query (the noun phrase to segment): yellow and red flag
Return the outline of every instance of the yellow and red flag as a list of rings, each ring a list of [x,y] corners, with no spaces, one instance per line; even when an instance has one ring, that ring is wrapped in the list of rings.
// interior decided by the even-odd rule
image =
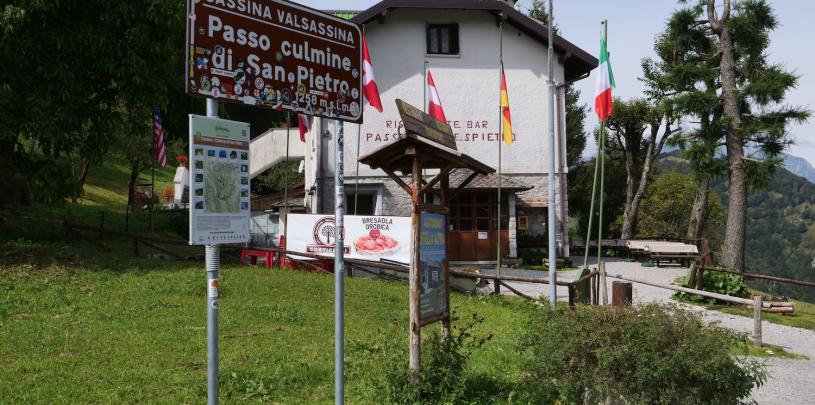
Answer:
[[[504,74],[503,64],[501,67],[500,104],[502,120],[502,137],[504,144],[510,145],[514,142],[513,136],[511,118],[505,73]]]

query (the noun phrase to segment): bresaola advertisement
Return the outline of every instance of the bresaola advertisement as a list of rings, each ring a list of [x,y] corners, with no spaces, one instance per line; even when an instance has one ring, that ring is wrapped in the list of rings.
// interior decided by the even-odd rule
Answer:
[[[187,49],[187,79],[186,86],[187,94],[338,119],[353,122],[362,122],[362,108],[361,29],[354,23],[289,2],[278,0],[188,0]]]
[[[407,217],[375,216],[345,216],[345,257],[374,261],[385,259],[406,264],[410,263],[411,225],[411,218]],[[288,225],[287,250],[307,253],[324,255],[333,258],[336,227],[333,216],[325,215],[299,214],[288,214]]]

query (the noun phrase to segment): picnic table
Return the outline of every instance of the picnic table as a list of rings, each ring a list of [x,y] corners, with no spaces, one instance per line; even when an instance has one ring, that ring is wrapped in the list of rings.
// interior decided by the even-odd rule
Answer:
[[[694,245],[675,242],[659,242],[646,244],[645,251],[649,253],[656,266],[659,267],[661,262],[666,260],[669,262],[675,260],[680,264],[683,264],[693,259],[699,259],[698,248]]]

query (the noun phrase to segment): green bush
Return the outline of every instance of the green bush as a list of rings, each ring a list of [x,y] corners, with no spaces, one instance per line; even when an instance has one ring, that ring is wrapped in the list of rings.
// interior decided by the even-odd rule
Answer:
[[[526,249],[521,251],[519,255],[523,261],[523,265],[541,265],[543,259],[548,257],[548,255],[545,251],[541,250],[534,250]]]
[[[391,351],[386,362],[389,366],[385,369],[382,387],[382,403],[416,404],[463,403],[478,403],[497,394],[493,392],[484,392],[479,389],[478,376],[473,376],[467,368],[471,355],[493,337],[492,335],[480,336],[471,333],[478,324],[483,323],[483,318],[473,314],[472,318],[458,327],[461,321],[454,319],[452,336],[445,342],[436,331],[423,339],[420,378],[419,384],[411,384],[406,353],[401,350]]]
[[[732,354],[730,349],[735,346],[746,347],[746,336],[723,328],[706,326],[698,315],[674,307],[654,305],[623,309],[606,306],[578,306],[575,310],[540,311],[531,321],[520,345],[526,354],[530,402],[597,403],[620,400],[630,404],[734,404],[749,397],[751,390],[765,382],[766,372],[761,364]]]
[[[744,278],[737,274],[712,271],[703,271],[703,287],[705,291],[713,292],[726,295],[738,297],[748,297],[749,293],[747,284]],[[681,300],[695,302],[704,302],[730,304],[729,302],[721,302],[716,299],[682,292],[678,292],[675,296]],[[685,283],[687,286],[687,279]]]

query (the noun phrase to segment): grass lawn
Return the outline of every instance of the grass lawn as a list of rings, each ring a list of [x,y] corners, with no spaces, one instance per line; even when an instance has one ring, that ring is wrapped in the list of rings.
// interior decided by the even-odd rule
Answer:
[[[97,252],[89,241],[60,246],[15,240],[0,242],[0,251],[13,252],[1,259],[0,282],[0,398],[10,403],[149,402],[174,403],[202,403],[206,397],[206,337],[205,272],[202,264],[117,257],[115,250]],[[220,305],[220,347],[221,399],[229,402],[272,401],[279,403],[330,403],[333,399],[333,276],[289,271],[267,271],[263,268],[227,267],[220,273],[223,287]],[[346,390],[349,403],[375,403],[380,401],[380,378],[387,366],[383,360],[389,353],[402,352],[407,363],[407,285],[399,282],[351,278],[346,283]],[[451,297],[454,315],[466,318],[476,314],[486,319],[476,330],[495,337],[475,354],[472,370],[495,384],[510,386],[520,379],[517,336],[527,313],[536,307],[516,299],[467,296],[453,293]],[[438,325],[430,325],[424,331],[438,330]],[[9,257],[28,259],[9,263]]]
[[[742,346],[732,348],[732,352],[739,355],[747,355],[760,358],[775,358],[799,360],[809,359],[806,356],[786,351],[785,349],[779,346],[766,343],[764,343],[762,347],[755,347],[751,342],[746,347]]]

